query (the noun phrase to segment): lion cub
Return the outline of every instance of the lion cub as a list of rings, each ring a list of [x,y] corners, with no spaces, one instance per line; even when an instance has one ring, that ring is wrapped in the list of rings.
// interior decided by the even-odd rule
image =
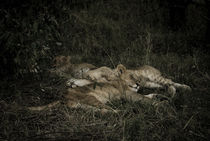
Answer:
[[[128,69],[123,65],[119,64],[116,69],[111,69],[107,67],[102,67],[92,70],[89,71],[84,75],[86,79],[71,79],[67,81],[68,86],[69,85],[74,85],[74,87],[79,86],[84,86],[84,85],[92,83],[92,82],[91,81],[107,83],[111,82],[119,78],[119,74],[120,74],[120,78],[131,87],[136,89],[137,88],[150,88],[155,89],[166,88],[168,89],[168,93],[174,96],[178,87],[179,90],[179,88],[191,91],[190,87],[184,84],[181,84],[174,82],[170,79],[168,79],[162,76],[161,72],[153,67],[145,65],[137,69],[132,70]],[[135,82],[136,83],[131,83],[131,82]],[[132,80],[134,81],[129,81]]]
[[[182,89],[186,90],[191,91],[191,90],[190,86],[187,85],[174,82],[170,79],[163,77],[160,71],[153,67],[146,65],[143,66],[138,68],[139,69],[129,70],[127,71],[127,75],[132,75],[137,81],[137,85],[138,83],[139,87],[148,88],[166,88],[168,89],[168,93],[174,96],[176,92],[176,89]]]
[[[92,109],[96,111],[106,112],[110,111],[117,112],[105,104],[112,100],[124,98],[132,101],[136,101],[145,102],[153,105],[155,102],[149,97],[142,95],[138,94],[136,89],[129,85],[128,84],[128,80],[130,85],[131,83],[132,85],[136,83],[134,79],[130,78],[126,79],[126,82],[122,76],[126,73],[126,69],[125,68],[121,68],[121,66],[118,66],[114,71],[118,72],[118,77],[108,83],[101,83],[103,82],[97,83],[90,83],[90,84],[72,89],[73,88],[68,88],[66,93],[65,95],[65,99],[64,103],[69,107],[75,108]],[[57,101],[44,106],[32,107],[28,107],[29,110],[38,111],[42,110],[46,108],[50,108],[61,103],[60,101]]]
[[[54,63],[53,67],[54,67],[56,68],[50,71],[58,75],[59,76],[60,76],[68,78],[74,77],[77,78],[83,78],[84,74],[90,70],[95,69],[97,68],[94,65],[86,63],[76,64],[71,63],[71,57],[69,56],[56,56],[53,61],[54,61]]]
[[[93,70],[88,71],[84,76],[85,79],[77,79],[73,78],[69,79],[66,83],[66,85],[72,87],[72,88],[79,87],[95,83],[109,83],[111,84],[117,80],[119,80],[119,79],[126,83],[129,87],[129,89],[135,92],[139,91],[138,90],[137,80],[133,78],[135,78],[136,77],[132,77],[131,75],[127,75],[127,69],[121,64],[114,69],[109,68],[104,66]]]

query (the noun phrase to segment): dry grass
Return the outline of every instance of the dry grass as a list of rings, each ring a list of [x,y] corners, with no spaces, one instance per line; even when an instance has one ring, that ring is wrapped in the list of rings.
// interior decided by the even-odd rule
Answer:
[[[179,90],[177,97],[168,102],[160,104],[159,106],[155,108],[143,103],[134,103],[129,101],[123,100],[114,101],[108,104],[114,109],[120,110],[121,112],[117,114],[111,113],[103,114],[91,111],[86,111],[82,109],[70,109],[63,105],[53,108],[53,109],[40,112],[30,112],[26,110],[18,108],[14,105],[21,105],[25,106],[34,105],[40,105],[45,104],[57,99],[62,99],[62,95],[64,80],[54,77],[50,78],[48,77],[40,81],[30,81],[30,84],[23,82],[16,85],[15,89],[16,95],[12,94],[12,97],[7,99],[11,105],[5,108],[1,108],[1,138],[8,140],[88,140],[207,140],[208,136],[208,103],[209,93],[207,85],[208,78],[200,76],[199,72],[195,71],[194,73],[186,70],[184,75],[179,74],[176,70],[167,68],[167,71],[172,73],[176,81],[188,83],[192,86],[193,90],[190,94]],[[187,67],[183,68],[176,68],[179,70],[186,69]],[[1,83],[2,87],[6,84],[5,83]],[[16,108],[11,108],[12,105]]]
[[[9,140],[158,140],[162,141],[181,140],[208,140],[209,134],[209,102],[210,88],[209,84],[210,76],[209,53],[199,48],[206,45],[202,42],[198,41],[202,36],[195,32],[186,30],[182,31],[172,32],[166,28],[167,21],[163,18],[165,14],[165,9],[160,7],[158,11],[151,13],[145,15],[145,11],[151,11],[159,5],[155,2],[149,1],[149,5],[144,5],[144,1],[134,1],[142,3],[139,8],[136,3],[124,3],[119,0],[102,3],[105,1],[93,2],[87,9],[79,7],[72,10],[63,0],[55,2],[56,7],[48,3],[33,2],[21,10],[7,9],[0,10],[2,16],[0,28],[5,30],[0,31],[1,46],[5,46],[1,55],[0,53],[1,69],[0,74],[5,77],[0,82],[0,103],[0,140],[4,141]],[[91,63],[97,66],[105,66],[113,67],[120,63],[124,64],[127,68],[134,68],[146,64],[152,65],[160,70],[165,75],[177,82],[188,84],[194,89],[190,94],[183,91],[178,91],[175,98],[166,103],[162,103],[159,107],[155,108],[143,103],[136,103],[124,100],[113,101],[109,104],[114,109],[122,110],[119,114],[110,113],[104,114],[91,111],[86,111],[82,109],[71,109],[62,105],[53,109],[40,112],[30,112],[18,106],[42,105],[61,98],[65,89],[64,84],[65,80],[54,76],[50,76],[47,72],[49,68],[52,57],[59,54],[68,55],[72,55],[75,62],[86,62]],[[39,74],[33,73],[26,73],[39,68]],[[12,79],[7,75],[11,73],[14,75]]]

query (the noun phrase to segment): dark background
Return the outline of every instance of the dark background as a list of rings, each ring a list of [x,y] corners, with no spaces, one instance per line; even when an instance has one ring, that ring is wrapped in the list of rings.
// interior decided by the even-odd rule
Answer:
[[[41,64],[41,61],[46,62],[48,58],[64,52],[67,54],[81,54],[87,56],[97,53],[97,56],[105,56],[113,54],[120,54],[129,48],[139,50],[144,48],[141,42],[138,47],[131,47],[131,44],[138,40],[145,40],[147,33],[151,34],[152,52],[164,54],[168,52],[176,52],[182,55],[186,54],[193,55],[195,49],[206,53],[209,52],[209,36],[210,32],[209,25],[209,0],[175,0],[172,2],[166,0],[162,1],[158,0],[154,2],[145,0],[119,1],[112,1],[106,0],[102,1],[86,0],[72,0],[68,1],[62,0],[52,1],[23,1],[9,0],[7,1],[2,1],[0,14],[1,18],[1,43],[0,41],[1,49],[0,59],[1,61],[1,72],[2,76],[16,75],[17,76],[21,74],[21,70],[28,72],[36,63]],[[136,52],[141,56],[143,52]]]
[[[208,140],[209,132],[209,95],[210,88],[209,84],[210,78],[210,25],[210,0],[204,0],[85,0],[27,0],[5,0],[0,3],[0,86],[0,106],[1,111],[0,120],[0,139],[11,140],[29,140],[48,139],[63,140],[67,139],[82,140],[187,140]],[[87,62],[99,66],[107,66],[114,68],[117,64],[122,63],[128,68],[135,68],[145,64],[153,66],[161,71],[162,73],[176,82],[184,83],[190,85],[194,91],[188,94],[184,92],[178,92],[179,97],[171,101],[170,106],[163,107],[159,110],[143,105],[126,101],[116,101],[112,103],[113,108],[124,110],[121,115],[102,115],[85,111],[68,109],[63,107],[50,111],[38,113],[32,113],[5,106],[4,102],[13,107],[20,105],[24,106],[45,104],[60,98],[65,80],[49,75],[49,70],[52,66],[52,59],[58,55],[71,55],[74,63]],[[172,108],[176,112],[172,114],[168,107]]]

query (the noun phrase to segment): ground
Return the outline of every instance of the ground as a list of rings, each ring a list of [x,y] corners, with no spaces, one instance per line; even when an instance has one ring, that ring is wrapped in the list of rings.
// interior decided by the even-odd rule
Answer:
[[[210,63],[209,42],[207,37],[208,21],[207,10],[207,5],[192,3],[186,9],[186,19],[181,25],[177,25],[177,29],[172,29],[169,24],[177,20],[169,21],[171,8],[182,8],[184,5],[171,7],[168,2],[147,0],[148,1],[133,0],[131,3],[126,0],[115,0],[111,1],[103,0],[96,1],[92,0],[88,0],[84,2],[80,0],[71,1],[59,0],[53,2],[45,1],[28,1],[22,2],[11,0],[0,6],[0,46],[1,46],[0,57],[0,141],[13,140],[134,140],[156,140],[165,141],[184,140],[188,141],[197,140],[201,140],[208,141],[210,132],[209,125],[210,118],[209,114],[210,86]],[[48,70],[52,67],[51,65],[53,58],[58,55],[71,55],[73,63],[80,63],[84,62],[92,64],[98,67],[103,66],[114,68],[120,63],[131,69],[144,65],[150,65],[160,70],[164,75],[176,82],[187,84],[192,87],[192,92],[178,91],[177,96],[166,103],[162,103],[160,107],[156,108],[144,103],[135,103],[124,99],[107,103],[114,109],[120,110],[119,114],[113,113],[101,114],[101,113],[79,109],[71,109],[63,105],[50,109],[39,112],[30,112],[23,107],[28,106],[35,106],[46,104],[56,100],[63,99],[63,93],[66,89],[64,85],[66,80],[49,74]]]
[[[52,109],[39,112],[31,112],[19,107],[19,105],[23,106],[40,105],[45,104],[58,99],[62,99],[62,92],[66,89],[64,88],[65,80],[62,79],[55,76],[49,76],[41,80],[16,80],[8,82],[1,82],[1,95],[5,95],[9,93],[12,96],[5,99],[3,99],[16,108],[1,109],[1,138],[12,140],[19,139],[25,140],[30,138],[30,140],[37,140],[41,139],[48,140],[93,140],[159,140],[207,140],[209,132],[209,117],[208,110],[209,89],[208,84],[209,78],[208,74],[190,70],[183,73],[185,75],[174,73],[178,75],[182,75],[180,80],[175,75],[174,79],[189,84],[192,88],[192,92],[186,92],[178,91],[177,97],[168,103],[162,104],[162,106],[157,109],[143,103],[134,103],[126,100],[114,101],[108,104],[115,109],[121,110],[119,114],[111,113],[103,114],[91,111],[86,111],[82,109],[72,109],[68,108],[63,105]],[[16,93],[14,96],[12,93]]]

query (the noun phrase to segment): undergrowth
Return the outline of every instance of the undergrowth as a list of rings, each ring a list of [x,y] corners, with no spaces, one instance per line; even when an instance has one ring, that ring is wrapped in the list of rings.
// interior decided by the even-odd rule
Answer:
[[[177,140],[208,140],[209,134],[209,94],[210,88],[209,83],[210,77],[209,52],[203,50],[203,46],[208,46],[203,42],[201,32],[197,29],[206,29],[205,25],[201,28],[192,23],[196,21],[187,21],[195,27],[193,28],[182,30],[173,31],[167,28],[167,9],[161,6],[160,1],[141,1],[135,0],[132,2],[118,0],[110,1],[101,0],[97,1],[88,1],[82,2],[79,0],[70,2],[63,0],[58,0],[53,2],[36,0],[24,3],[20,3],[18,7],[9,6],[1,7],[0,12],[0,43],[1,47],[0,58],[1,63],[0,100],[0,140],[158,140],[162,141]],[[128,68],[136,68],[142,65],[150,65],[160,70],[163,74],[174,81],[190,85],[193,91],[189,93],[178,91],[178,96],[168,103],[162,103],[160,107],[156,108],[143,103],[136,103],[124,100],[112,101],[109,105],[114,109],[121,110],[118,114],[111,113],[103,114],[91,111],[86,111],[82,109],[71,109],[63,105],[52,109],[36,113],[27,111],[23,106],[40,105],[46,104],[58,99],[62,99],[65,80],[54,76],[49,76],[48,69],[50,68],[53,57],[60,54],[65,55],[71,55],[75,63],[86,62],[93,64],[99,67],[105,65],[113,68],[120,63],[124,64]],[[19,108],[20,104],[24,108]]]

